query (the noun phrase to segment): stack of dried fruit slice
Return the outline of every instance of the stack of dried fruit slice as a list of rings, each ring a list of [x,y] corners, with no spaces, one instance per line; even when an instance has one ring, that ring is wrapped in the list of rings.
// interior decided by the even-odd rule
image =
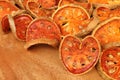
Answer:
[[[10,29],[18,40],[25,41],[26,43],[24,47],[27,49],[34,45],[39,44],[47,44],[53,47],[58,47],[59,45],[59,51],[60,57],[64,65],[68,71],[74,74],[83,74],[91,70],[96,64],[99,61],[97,68],[99,72],[102,76],[103,77],[108,80],[118,80],[120,79],[119,74],[120,76],[119,65],[120,47],[116,47],[116,46],[120,46],[120,28],[119,24],[120,20],[120,7],[117,6],[120,4],[120,1],[112,0],[113,1],[107,0],[86,0],[74,0],[0,0],[0,19],[2,27],[2,30],[6,33],[8,33]],[[100,54],[102,56],[99,58]],[[96,5],[92,5],[92,4],[92,3]],[[97,3],[97,8],[96,6]],[[92,7],[94,6],[95,8]]]

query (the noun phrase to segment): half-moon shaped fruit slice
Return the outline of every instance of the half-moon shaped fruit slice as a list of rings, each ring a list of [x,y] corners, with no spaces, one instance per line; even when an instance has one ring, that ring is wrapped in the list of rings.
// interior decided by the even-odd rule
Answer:
[[[94,16],[98,18],[100,21],[100,22],[112,17],[119,17],[120,15],[120,7],[111,8],[108,6],[104,6],[106,5],[102,6],[104,5],[97,7],[94,11]]]
[[[32,18],[30,15],[23,13],[25,14],[21,14],[13,16],[9,15],[8,19],[9,18],[10,27],[12,31],[16,38],[22,41],[25,41],[26,39],[26,31],[28,26],[33,19]]]
[[[38,18],[40,19],[36,19],[32,22],[31,23],[27,29],[26,38],[26,43],[25,47],[26,49],[32,46],[33,45],[42,43],[40,44],[46,44],[50,45],[54,47],[57,47],[59,45],[61,38],[61,34],[59,29],[57,25],[51,20],[44,18]]]
[[[112,48],[107,48],[109,49],[104,50],[100,58],[99,62],[97,66],[97,69],[101,76],[106,80],[120,80],[120,47],[110,47]]]
[[[92,4],[88,3],[84,3],[78,0],[60,0],[59,5],[58,3],[58,7],[69,4],[73,4],[82,6],[83,7],[91,14],[93,10],[93,8]]]
[[[111,43],[118,42],[119,44],[120,40],[120,26],[119,25],[120,21],[120,17],[115,17],[111,18],[103,22],[97,26],[97,27],[93,32],[93,36],[95,36],[97,38],[101,45],[103,47],[108,44]]]
[[[62,41],[60,45],[59,52],[60,50],[60,55],[62,56],[60,56],[63,63],[67,69],[69,71],[74,74],[82,74],[87,72],[91,70],[95,65],[98,60],[100,54],[101,48],[100,50],[100,46],[98,42],[95,38],[91,36],[87,36],[85,39],[81,40],[74,36],[68,35],[69,36],[65,36]]]
[[[67,5],[65,5],[59,8],[54,12],[56,13],[53,13],[52,17],[55,22],[56,22],[59,27],[61,31],[63,36],[67,35],[68,34],[76,35],[80,36],[85,33],[85,34],[89,33],[87,32],[93,30],[94,27],[95,29],[95,27],[97,23],[97,20],[95,23],[94,20],[95,19],[90,19],[90,16],[86,10],[86,9],[83,8],[83,7],[75,5],[69,4]],[[94,23],[94,24],[93,26],[93,21]],[[92,28],[92,29],[88,29],[91,28]]]
[[[8,1],[2,0],[0,2],[0,21],[5,15],[9,14],[14,11],[17,11],[19,9],[17,7]]]
[[[44,9],[41,5],[41,3],[37,1],[29,0],[26,5],[26,8],[33,17],[50,17],[54,11],[55,9],[56,8],[48,9]]]

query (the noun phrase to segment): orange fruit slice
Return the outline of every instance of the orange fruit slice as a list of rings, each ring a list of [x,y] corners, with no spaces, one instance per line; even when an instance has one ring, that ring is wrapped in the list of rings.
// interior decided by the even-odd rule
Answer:
[[[115,5],[119,5],[120,3],[120,1],[118,0],[88,0],[89,3],[100,4],[104,4]]]
[[[120,47],[112,47],[110,48],[109,48],[103,51],[103,52],[100,58],[99,62],[97,66],[97,69],[101,76],[106,80],[120,80],[120,75],[119,77],[120,73]]]
[[[90,22],[91,24],[92,19],[90,19],[90,15],[88,13],[84,8],[80,6],[74,5],[68,4],[70,5],[66,5],[59,8],[53,13],[52,17],[55,22],[56,22],[59,27],[61,31],[63,36],[68,35],[66,34],[78,35],[80,36],[81,34],[86,33],[87,35],[87,28],[91,27],[90,25],[89,27]],[[91,26],[93,27],[95,27],[95,23],[96,24],[95,22],[94,26]]]
[[[49,9],[53,7],[57,6],[58,2],[57,4],[57,0],[39,0],[42,8]]]
[[[63,63],[69,72],[73,73],[74,74],[83,74],[91,70],[96,64],[96,63],[98,60],[100,53],[100,46],[98,42],[94,37],[90,36],[88,36],[82,40],[81,40],[74,36],[68,35],[69,36],[65,36],[62,41],[60,45],[59,51],[61,56],[60,56]]]
[[[113,17],[109,19],[104,21],[105,22],[100,23],[97,27],[93,32],[93,35],[97,38],[100,43],[102,47],[104,47],[108,44],[113,43],[119,43],[120,41],[120,26],[119,25],[120,21],[120,17]]]
[[[107,6],[100,6],[97,8],[96,9],[94,12],[94,16],[98,18],[100,21],[103,21],[109,18],[114,17],[119,17],[120,15],[120,7],[118,7],[112,8],[112,9]]]
[[[28,1],[26,7],[26,8],[30,13],[31,15],[32,13],[33,17],[42,17],[40,16],[45,17],[50,17],[54,11],[54,7],[53,9],[45,9],[41,6],[40,2],[36,1]]]
[[[4,1],[0,1],[0,21],[5,15],[9,14],[14,11],[17,11],[18,9],[16,6],[11,3],[7,1],[3,0]]]
[[[25,41],[26,39],[26,31],[28,26],[33,19],[32,18],[30,15],[23,13],[24,14],[20,14],[13,16],[9,15],[9,19],[10,27],[12,31],[16,38],[22,41]]]
[[[93,10],[93,8],[92,4],[88,3],[85,3],[84,1],[84,3],[78,0],[79,1],[75,0],[60,0],[59,4],[58,5],[59,7],[67,4],[74,4],[79,5],[83,7],[91,14]]]
[[[47,18],[48,19],[44,18],[38,18],[40,19],[36,19],[33,21],[31,23],[27,29],[26,38],[26,43],[25,47],[26,49],[32,46],[33,45],[41,43],[42,44],[47,44],[53,46],[53,47],[57,47],[59,45],[61,38],[61,34],[59,29],[57,25],[51,20]]]

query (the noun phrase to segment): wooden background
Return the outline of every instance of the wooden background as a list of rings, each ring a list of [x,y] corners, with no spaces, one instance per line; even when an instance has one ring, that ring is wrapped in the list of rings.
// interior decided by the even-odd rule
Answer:
[[[74,75],[68,72],[67,71],[63,66],[63,65],[59,57],[58,49],[55,49],[49,46],[45,45],[39,45],[35,46],[29,50],[25,50],[24,48],[24,44],[26,43],[16,40],[16,39],[11,32],[7,34],[4,34],[0,28],[0,80],[103,80],[99,75],[94,67],[91,71],[84,75]]]

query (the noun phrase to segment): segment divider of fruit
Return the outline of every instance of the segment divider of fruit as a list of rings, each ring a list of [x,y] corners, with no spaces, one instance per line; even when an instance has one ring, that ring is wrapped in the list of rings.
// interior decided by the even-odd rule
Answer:
[[[95,67],[102,78],[106,80],[120,80],[120,24],[119,26],[120,20],[120,1],[118,0],[0,0],[0,18],[1,26],[3,33],[7,35],[11,32],[12,32],[16,39],[20,41],[24,41],[25,43],[24,49],[25,47],[25,49],[30,51],[30,48],[37,44],[46,44],[53,47],[58,49],[59,51],[60,59],[64,66],[66,70],[74,75],[83,75],[85,74]]]

